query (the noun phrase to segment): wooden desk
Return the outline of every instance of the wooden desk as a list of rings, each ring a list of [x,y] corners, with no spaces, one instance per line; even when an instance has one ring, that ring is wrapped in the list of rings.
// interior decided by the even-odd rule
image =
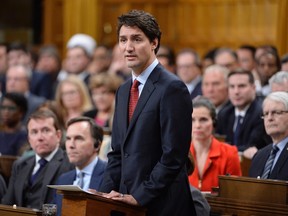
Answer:
[[[121,202],[95,195],[83,192],[73,191],[57,190],[57,193],[63,194],[62,205],[62,216],[145,216],[146,211],[143,207],[130,205]]]
[[[3,216],[40,216],[42,215],[42,211],[38,210],[36,210],[28,208],[20,207],[16,207],[15,210],[12,206],[8,205],[1,205],[0,203],[0,215]]]
[[[206,195],[206,198],[209,203],[211,207],[211,215],[240,216],[270,216],[275,215],[279,216],[283,215],[288,216],[288,182],[284,181],[266,180],[244,177],[237,177],[219,176],[219,196]]]

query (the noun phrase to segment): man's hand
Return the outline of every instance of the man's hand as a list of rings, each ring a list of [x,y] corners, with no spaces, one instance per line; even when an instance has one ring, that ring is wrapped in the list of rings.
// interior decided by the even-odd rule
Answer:
[[[133,196],[128,194],[124,194],[117,192],[113,190],[110,193],[106,194],[103,193],[103,197],[119,201],[129,204],[134,205],[139,205],[137,201],[135,200]]]

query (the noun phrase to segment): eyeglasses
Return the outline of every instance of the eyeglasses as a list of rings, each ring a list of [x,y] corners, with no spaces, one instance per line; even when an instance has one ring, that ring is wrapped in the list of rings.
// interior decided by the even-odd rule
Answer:
[[[266,112],[265,111],[261,117],[263,119],[267,118],[269,115],[270,113],[271,115],[272,116],[277,116],[277,117],[282,115],[283,114],[288,113],[287,109],[286,111],[284,110],[271,110],[273,111]]]
[[[12,112],[16,111],[17,109],[17,107],[15,106],[0,106],[0,109],[1,111],[4,110],[2,111],[6,110]]]

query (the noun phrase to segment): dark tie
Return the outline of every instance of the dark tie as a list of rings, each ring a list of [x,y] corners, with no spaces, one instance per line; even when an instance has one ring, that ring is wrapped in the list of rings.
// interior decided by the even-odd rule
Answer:
[[[77,178],[78,176],[78,186],[81,188],[83,188],[84,184],[84,172],[81,171],[79,172]]]
[[[237,146],[238,146],[239,136],[241,128],[243,117],[240,115],[239,114],[236,118],[237,121],[234,133],[233,144]]]
[[[261,177],[262,179],[266,179],[270,177],[269,176],[272,170],[272,165],[273,165],[276,154],[279,149],[277,146],[273,146],[272,150],[271,151],[268,159],[265,165],[265,167],[263,173]]]
[[[31,185],[33,185],[35,181],[37,178],[37,177],[41,171],[45,166],[48,162],[43,158],[41,158],[38,162],[40,166],[36,172],[37,173],[35,173],[31,176],[30,181]]]
[[[130,90],[129,109],[129,123],[132,117],[136,106],[138,101],[139,93],[138,87],[140,83],[140,82],[135,79],[132,86]]]

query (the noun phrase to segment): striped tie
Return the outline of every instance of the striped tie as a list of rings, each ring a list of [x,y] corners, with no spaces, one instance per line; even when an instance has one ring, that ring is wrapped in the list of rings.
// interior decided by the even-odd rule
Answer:
[[[139,93],[138,87],[140,84],[140,82],[135,79],[132,86],[130,90],[129,109],[129,123],[132,117],[136,106],[138,101]]]
[[[264,171],[261,178],[264,179],[270,178],[269,177],[269,176],[272,170],[272,166],[277,152],[279,149],[277,146],[273,146],[272,151],[271,149],[270,155],[265,165]]]
[[[83,189],[84,183],[84,175],[85,173],[81,171],[79,172],[77,178],[78,176],[78,186],[82,189]]]

